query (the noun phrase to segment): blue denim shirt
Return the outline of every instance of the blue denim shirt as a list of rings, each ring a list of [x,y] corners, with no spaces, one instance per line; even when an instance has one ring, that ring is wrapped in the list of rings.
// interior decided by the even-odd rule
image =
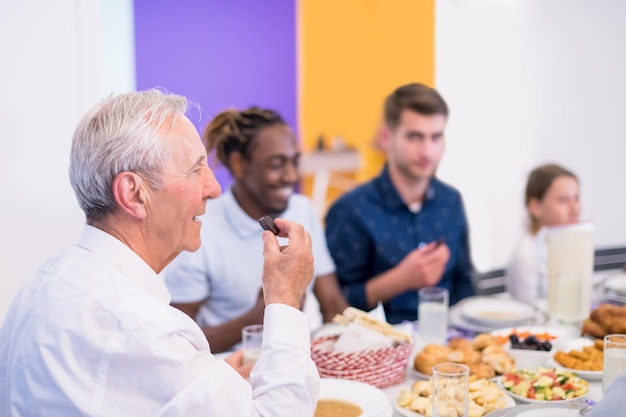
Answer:
[[[450,290],[450,305],[475,293],[471,281],[472,262],[470,257],[467,221],[461,195],[457,190],[435,178],[431,179],[422,207],[418,212],[412,212],[401,199],[391,182],[386,165],[380,175],[339,198],[330,208],[326,217],[327,244],[336,265],[338,279],[343,293],[353,307],[368,310],[365,292],[365,282],[397,265],[408,253],[423,243],[428,243],[443,237],[450,250],[450,256],[443,278],[438,285]],[[418,303],[417,291],[410,291],[399,295],[384,304],[389,323],[398,323],[404,320],[416,320]]]

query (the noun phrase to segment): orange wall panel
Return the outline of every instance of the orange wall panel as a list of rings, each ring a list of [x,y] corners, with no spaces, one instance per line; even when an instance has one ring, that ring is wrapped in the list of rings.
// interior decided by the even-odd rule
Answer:
[[[380,119],[384,97],[398,85],[416,81],[434,85],[434,26],[435,0],[299,0],[297,9],[298,33],[298,104],[299,132],[305,150],[314,149],[317,137],[322,133],[329,144],[334,136],[341,136],[347,144],[358,149],[365,165],[356,179],[364,180],[376,175],[384,162],[384,157],[372,148],[373,139]]]

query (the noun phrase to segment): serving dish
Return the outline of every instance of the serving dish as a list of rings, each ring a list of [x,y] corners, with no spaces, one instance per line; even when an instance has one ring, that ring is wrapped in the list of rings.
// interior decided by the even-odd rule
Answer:
[[[517,401],[525,403],[534,404],[544,404],[551,403],[549,404],[555,403],[557,404],[574,402],[580,398],[584,398],[588,396],[588,394],[583,395],[572,399],[560,400],[538,400],[532,399],[515,394],[507,390],[507,394]]]
[[[537,336],[550,335],[549,341],[554,345],[576,338],[579,332],[571,327],[567,326],[515,326],[511,327],[507,327],[494,330],[489,333],[499,337],[506,337],[513,333],[520,335],[524,335],[528,334]],[[543,337],[542,340],[546,340]],[[503,345],[506,347],[506,343]]]
[[[342,379],[328,378],[321,378],[320,385],[319,399],[327,398],[328,399],[341,399],[358,405],[362,410],[362,417],[390,417],[393,411],[388,399],[386,395],[383,391],[368,384],[356,381]]]
[[[577,403],[555,404],[532,404],[520,405],[507,409],[501,410],[497,410],[484,416],[485,417],[544,417],[548,416],[553,417],[580,417],[579,411],[586,406],[583,404]]]
[[[452,306],[449,311],[449,326],[456,328],[481,333],[486,333],[503,328],[513,326],[541,326],[548,322],[548,316],[546,312],[531,305],[533,312],[532,316],[523,322],[519,323],[505,324],[500,322],[489,324],[485,322],[471,320],[466,318],[463,312],[464,306],[467,302],[474,304],[478,299],[483,300],[493,300],[492,298],[486,297],[469,297]],[[495,299],[502,301],[512,301],[508,299]]]
[[[621,274],[619,275],[612,275],[607,277],[601,282],[602,290],[602,296],[608,301],[614,304],[622,305],[626,304],[626,274]]]
[[[553,404],[573,402],[577,402],[589,395],[589,382],[582,378],[578,377],[573,373],[557,369],[541,367],[533,370],[529,369],[525,369],[512,374],[506,374],[497,381],[498,385],[509,395],[518,401],[528,403],[544,404],[548,403]],[[563,396],[567,393],[575,396],[566,398],[552,399],[559,395]],[[527,392],[528,396],[517,392],[521,391]],[[538,398],[545,395],[546,399]],[[514,383],[512,388],[510,383]]]
[[[605,291],[610,291],[618,295],[626,297],[626,274],[616,275],[610,276],[605,279],[603,284]]]
[[[587,380],[602,380],[603,371],[580,370],[566,367],[554,359],[555,352],[560,351],[568,352],[572,350],[581,350],[587,346],[593,346],[594,342],[592,339],[584,337],[579,337],[560,344],[554,347],[551,352],[550,356],[546,362],[546,366],[553,367],[576,373],[580,377]]]
[[[484,385],[477,386],[472,384],[480,383],[480,379],[479,381],[470,382],[469,403],[483,404],[483,401],[489,398],[493,398],[493,393],[491,390],[503,391],[502,389],[494,385],[495,381],[491,381],[489,390],[481,393],[481,390],[476,388],[484,389]],[[392,402],[396,411],[406,417],[425,417],[425,415],[417,411],[403,407],[398,404],[399,400],[404,394],[403,391],[397,401]],[[515,406],[515,402],[513,398],[507,395],[503,392],[499,398],[504,402],[504,406],[498,410],[506,409]],[[484,417],[489,415],[492,413],[487,413],[482,416]],[[428,397],[428,401],[432,401],[432,397]],[[415,394],[412,394],[416,397],[419,397]],[[422,400],[426,397],[420,397]]]
[[[565,341],[570,340],[576,337],[578,332],[569,327],[557,326],[518,326],[499,329],[489,333],[499,338],[506,338],[507,340],[503,345],[507,351],[516,361],[516,365],[518,369],[525,368],[536,368],[545,364],[549,360],[556,345]],[[508,336],[513,333],[524,336],[529,335],[539,336],[550,335],[551,337],[547,338],[539,337],[540,340],[545,340],[551,343],[552,349],[548,351],[533,350],[512,348]]]
[[[426,417],[425,415],[409,409],[407,408],[401,407],[394,402],[394,409],[400,414],[406,417]],[[513,398],[505,395],[504,400],[506,402],[506,406],[503,408],[486,414],[482,417],[489,417],[493,414],[497,412],[505,412],[505,410],[508,410],[515,406],[516,404]]]
[[[534,315],[536,308],[532,305],[518,300],[487,297],[469,297],[458,304],[463,318],[479,325],[493,327],[495,326],[500,327],[520,325],[527,323]]]

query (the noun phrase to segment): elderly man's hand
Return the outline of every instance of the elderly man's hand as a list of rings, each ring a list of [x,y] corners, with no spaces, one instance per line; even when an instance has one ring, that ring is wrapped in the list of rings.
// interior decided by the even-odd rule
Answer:
[[[300,224],[283,219],[275,219],[275,223],[279,230],[279,236],[290,238],[287,246],[279,247],[276,237],[269,231],[263,231],[264,252],[263,287],[266,305],[273,303],[282,303],[298,308],[307,288],[313,277],[314,270],[310,235]]]

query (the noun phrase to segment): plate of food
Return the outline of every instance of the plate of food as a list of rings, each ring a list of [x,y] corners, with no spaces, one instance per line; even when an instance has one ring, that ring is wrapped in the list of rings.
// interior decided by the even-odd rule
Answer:
[[[515,336],[517,340],[522,346],[517,348],[530,350],[534,350],[538,343],[549,342],[551,346],[566,340],[573,339],[578,336],[578,331],[572,329],[566,326],[516,326],[498,329],[490,332],[490,334],[494,335],[503,346],[510,346],[511,342],[511,336]]]
[[[601,380],[603,373],[603,339],[593,339],[585,337],[580,337],[554,347],[551,356],[546,363],[546,365],[559,368],[576,373],[579,376],[587,380]]]
[[[555,345],[577,337],[578,333],[576,330],[567,327],[529,326],[521,326],[499,329],[490,333],[502,344],[510,355],[516,360],[516,364],[518,368],[535,368],[544,365],[551,355]]]
[[[536,308],[532,305],[518,300],[488,297],[472,297],[461,300],[459,307],[461,314],[465,319],[480,325],[502,327],[520,325],[526,324],[535,314]]]
[[[508,395],[519,401],[529,403],[563,403],[576,401],[588,395],[589,391],[589,382],[579,377],[576,373],[559,369],[539,367],[535,369],[524,369],[511,373],[505,374],[498,382],[499,386],[506,391]]]
[[[493,411],[515,406],[515,401],[501,390],[495,382],[489,380],[470,377],[469,388],[468,415],[471,416],[481,417]],[[400,414],[407,417],[420,417],[432,415],[432,379],[416,381],[408,388],[402,390],[394,404],[396,411]]]
[[[451,338],[446,345],[428,344],[418,351],[413,360],[413,368],[415,372],[415,376],[421,379],[431,378],[433,366],[442,363],[449,362],[465,364],[469,367],[471,377],[490,379],[515,369],[515,361],[497,341],[494,337],[488,334],[476,335],[473,339],[459,338]]]
[[[392,410],[387,397],[385,393],[379,389],[362,382],[343,379],[327,378],[320,379],[320,390],[315,415],[320,417],[331,416],[391,416]],[[337,413],[340,409],[342,413]]]

